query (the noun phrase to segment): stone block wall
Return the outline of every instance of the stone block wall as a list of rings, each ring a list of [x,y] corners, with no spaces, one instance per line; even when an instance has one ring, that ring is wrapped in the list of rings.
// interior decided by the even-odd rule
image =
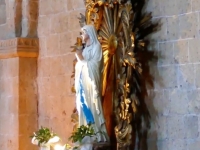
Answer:
[[[18,81],[19,75],[18,77],[19,68],[15,66],[19,64],[18,58],[14,58],[9,60],[8,59],[2,60],[0,62],[0,149],[5,150],[17,150],[18,146],[18,127],[19,129],[18,122],[18,99],[19,95],[18,90],[19,79]]]
[[[45,126],[53,129],[57,134],[61,136],[63,142],[67,142],[70,135],[72,131],[72,124],[70,119],[72,112],[75,107],[75,99],[74,95],[71,91],[71,87],[73,83],[73,79],[71,79],[73,68],[73,61],[75,58],[74,52],[72,54],[70,46],[73,46],[76,41],[76,37],[79,36],[80,28],[77,17],[78,18],[80,13],[84,13],[84,2],[81,0],[50,0],[46,1],[42,0],[39,3],[38,33],[39,38],[40,42],[40,49],[38,61],[38,96],[39,106],[38,104],[39,112],[39,126]]]
[[[198,150],[200,146],[200,138],[199,134],[200,128],[200,100],[199,79],[200,71],[199,73],[200,55],[200,0],[148,0],[146,10],[153,12],[153,20],[160,20],[161,24],[161,29],[156,33],[150,36],[152,44],[151,48],[156,50],[156,54],[159,59],[155,62],[150,64],[150,68],[154,78],[154,88],[149,88],[149,96],[146,101],[152,117],[152,127],[149,134],[148,139],[149,150]]]
[[[154,79],[154,87],[148,88],[149,96],[146,101],[152,118],[152,126],[148,136],[148,150],[196,150],[200,145],[200,140],[199,133],[200,127],[199,104],[199,83],[198,76],[200,72],[199,65],[199,35],[200,25],[199,21],[200,17],[200,4],[198,0],[148,0],[145,10],[153,13],[153,21],[160,20],[161,24],[160,30],[149,37],[152,43],[151,47],[157,54],[159,60],[150,63],[150,69]],[[38,62],[39,112],[39,124],[50,127],[65,139],[69,136],[71,129],[70,116],[74,106],[74,95],[70,92],[70,88],[73,82],[70,77],[72,69],[72,62],[74,58],[74,54],[70,52],[69,46],[73,45],[80,29],[77,18],[79,13],[84,11],[84,6],[82,0],[75,1],[71,0],[61,0],[57,1],[39,1],[39,16],[38,33],[40,40],[40,54]]]
[[[62,138],[62,142],[66,142],[72,130],[72,125],[70,120],[70,116],[75,105],[75,97],[71,90],[71,86],[73,82],[71,75],[73,69],[72,64],[75,58],[69,47],[74,44],[80,29],[78,21],[79,13],[84,13],[84,5],[83,0],[32,0],[27,3],[27,1],[11,0],[0,0],[0,40],[18,36],[29,37],[33,37],[38,36],[40,41],[40,50],[39,57],[36,64],[36,59],[29,59],[13,58],[0,60],[0,149],[13,150],[33,149],[38,147],[30,147],[28,138],[32,131],[35,131],[38,119],[39,126],[46,126],[51,128]],[[199,135],[200,127],[200,82],[198,78],[200,73],[200,0],[147,0],[147,4],[145,10],[153,12],[153,21],[160,20],[161,24],[160,30],[149,37],[152,43],[150,48],[155,50],[159,60],[150,63],[150,69],[154,79],[154,87],[148,87],[149,96],[145,99],[152,118],[151,122],[152,126],[148,136],[148,150],[198,150],[200,146],[200,139]],[[37,67],[38,64],[37,73],[32,66]],[[35,10],[39,7],[39,14]],[[37,77],[37,82],[33,80]],[[39,18],[35,18],[38,14]],[[26,92],[28,88],[30,92]]]

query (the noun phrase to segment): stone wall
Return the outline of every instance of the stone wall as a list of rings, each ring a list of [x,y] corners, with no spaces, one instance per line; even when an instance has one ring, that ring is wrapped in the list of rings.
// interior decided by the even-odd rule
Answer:
[[[19,62],[18,58],[14,58],[9,60],[8,59],[2,60],[0,62],[0,149],[9,150],[17,150],[18,146],[18,127],[19,129],[18,120],[18,98],[19,97],[18,88],[19,82],[18,77],[19,79],[18,71],[19,73],[19,68],[15,66],[19,64]]]
[[[7,39],[19,36],[28,37],[34,37],[38,36],[40,41],[40,51],[37,63],[35,58],[30,59],[24,58],[0,59],[0,149],[11,150],[34,149],[28,143],[30,139],[27,138],[36,127],[38,118],[39,126],[44,126],[52,128],[57,133],[61,136],[63,142],[66,142],[72,130],[72,125],[70,121],[70,116],[75,105],[75,99],[74,95],[71,91],[71,86],[73,83],[73,79],[71,79],[72,65],[74,58],[74,53],[71,52],[70,46],[74,44],[80,28],[77,18],[80,12],[84,13],[84,5],[82,0],[30,0],[29,2],[24,0],[0,0],[0,40]],[[149,96],[146,100],[152,119],[152,127],[148,136],[148,150],[198,150],[200,146],[200,139],[199,135],[200,127],[200,83],[198,76],[200,73],[200,38],[200,0],[148,0],[146,10],[152,12],[155,21],[160,19],[161,23],[161,29],[150,37],[152,43],[150,48],[154,50],[158,56],[158,61],[150,63],[150,69],[154,79],[154,87],[148,87]],[[37,13],[39,7],[39,18],[35,17]],[[38,66],[37,73],[34,68]],[[35,80],[37,74],[37,84]],[[28,90],[28,93],[23,94]],[[24,143],[28,144],[23,146]]]
[[[149,89],[149,96],[146,101],[152,117],[152,127],[149,134],[148,139],[149,150],[165,150],[169,149],[180,150],[195,150],[200,146],[198,133],[200,124],[199,117],[199,83],[198,79],[200,58],[198,53],[199,47],[199,0],[148,0],[146,8],[147,11],[152,11],[153,15],[153,20],[160,20],[161,24],[160,30],[156,33],[149,37],[152,43],[150,48],[155,50],[158,57],[158,61],[150,63],[150,69],[154,79],[154,87]],[[39,16],[38,33],[40,40],[40,54],[38,62],[39,112],[39,124],[45,126],[51,127],[65,140],[69,135],[71,131],[70,115],[74,107],[74,95],[70,92],[70,88],[73,82],[70,77],[72,69],[72,62],[74,58],[74,54],[70,52],[69,46],[73,45],[80,28],[77,19],[79,12],[84,12],[84,6],[82,0],[75,1],[71,0],[65,1],[60,0],[58,1],[40,1],[39,6]]]
[[[72,131],[72,125],[70,117],[75,106],[75,99],[74,95],[71,91],[71,87],[73,83],[73,79],[71,79],[72,72],[73,68],[73,61],[75,58],[74,52],[72,54],[70,46],[74,45],[76,38],[79,34],[80,28],[77,17],[79,17],[79,13],[84,13],[84,4],[82,0],[49,0],[47,1],[43,0],[39,2],[39,13],[38,34],[40,42],[40,51],[38,61],[38,81],[39,103],[39,126],[46,126],[52,128],[57,134],[61,136],[62,142],[66,142]]]
[[[6,29],[5,26],[6,28],[6,5],[5,0],[0,0],[0,31],[1,35],[0,33],[0,39],[1,39],[5,36],[5,32],[2,31]]]
[[[152,49],[157,49],[158,61],[150,64],[151,71],[154,77],[154,88],[149,88],[149,98],[147,98],[147,102],[152,118],[152,127],[149,136],[149,150],[198,150],[200,146],[200,139],[199,135],[200,127],[200,89],[199,91],[200,84],[199,80],[200,70],[200,21],[199,23],[200,15],[200,0],[149,0],[147,6],[147,10],[153,12],[154,20],[160,20],[161,24],[161,29],[150,37],[152,42]]]
[[[6,22],[6,5],[5,0],[1,0],[0,3],[0,15],[1,13],[0,20],[0,25],[7,23]]]

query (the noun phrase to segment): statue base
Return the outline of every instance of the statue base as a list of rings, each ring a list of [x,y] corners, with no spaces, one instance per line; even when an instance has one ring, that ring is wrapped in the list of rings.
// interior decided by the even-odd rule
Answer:
[[[98,143],[93,143],[93,150],[110,150],[111,149],[110,144],[109,142],[100,142]]]

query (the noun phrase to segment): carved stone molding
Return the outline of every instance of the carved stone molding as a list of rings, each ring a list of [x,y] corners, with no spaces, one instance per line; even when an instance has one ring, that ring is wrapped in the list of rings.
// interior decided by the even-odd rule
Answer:
[[[5,40],[0,40],[0,59],[3,59],[15,57],[38,57],[39,49],[39,39],[35,38],[15,38],[11,39]]]

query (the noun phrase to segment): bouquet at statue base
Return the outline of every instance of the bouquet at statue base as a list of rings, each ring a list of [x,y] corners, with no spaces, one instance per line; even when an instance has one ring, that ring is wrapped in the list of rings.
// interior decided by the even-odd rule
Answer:
[[[37,145],[39,146],[41,150],[50,150],[50,146],[51,146],[58,142],[60,139],[53,131],[49,131],[51,130],[45,127],[41,127],[39,130],[33,133],[34,135],[31,136],[32,140],[31,139],[32,144]]]
[[[93,128],[92,125],[82,125],[74,131],[70,137],[69,140],[72,140],[72,142],[74,146],[73,145],[73,150],[92,150],[93,146],[93,143],[96,142],[96,133],[95,133]]]

